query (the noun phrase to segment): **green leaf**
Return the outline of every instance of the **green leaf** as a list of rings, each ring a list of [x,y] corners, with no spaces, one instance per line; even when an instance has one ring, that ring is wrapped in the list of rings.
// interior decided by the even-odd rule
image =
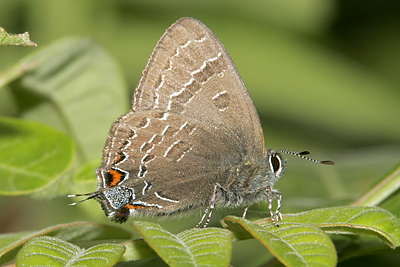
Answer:
[[[384,200],[388,198],[400,188],[400,164],[398,164],[395,169],[388,174],[376,185],[372,188],[356,201],[352,204],[355,205],[372,206],[381,204]]]
[[[379,206],[384,209],[389,211],[398,217],[400,216],[400,190],[399,190],[393,194],[381,204]]]
[[[107,225],[103,225],[85,222],[75,222],[73,223],[63,224],[50,227],[39,231],[21,232],[5,234],[0,235],[0,265],[14,258],[21,246],[28,241],[36,237],[46,235],[62,239],[66,241],[82,244],[90,244],[107,241],[110,242],[114,242],[117,240],[124,240],[132,238],[131,233],[130,233],[118,227]]]
[[[101,161],[100,157],[99,157],[94,160],[92,160],[83,165],[81,169],[79,170],[74,178],[74,182],[78,188],[80,188],[87,185],[96,187],[97,186],[96,177],[94,170],[101,165]]]
[[[399,249],[394,250],[389,247],[378,239],[373,236],[364,235],[360,236],[356,236],[356,238],[349,238],[349,236],[341,235],[330,235],[337,249],[337,253],[339,257],[339,262],[343,262],[347,260],[352,260],[353,263],[362,262],[362,257],[372,258],[378,255],[377,259],[383,257],[390,262],[390,255],[399,255]],[[399,266],[399,264],[394,264],[393,262],[389,265],[382,263],[382,266]],[[367,266],[377,266],[374,264],[370,264]]]
[[[400,244],[400,220],[393,214],[379,207],[355,206],[350,206],[348,207],[336,207],[312,210],[296,214],[286,214],[282,220],[286,223],[291,222],[309,224],[319,227],[329,233],[342,234],[362,234],[378,236],[392,248],[397,248]],[[256,222],[259,223],[266,223],[265,219]]]
[[[126,242],[120,243],[125,246],[126,250],[124,254],[121,259],[122,262],[128,261],[132,261],[136,260],[149,258],[158,256],[157,255],[157,253],[142,239],[139,239],[135,240],[131,240]]]
[[[216,228],[196,229],[190,229],[175,235],[165,230],[158,224],[149,222],[135,221],[133,225],[143,237],[150,247],[154,249],[161,258],[170,266],[229,266],[232,250],[232,232],[225,230]]]
[[[28,31],[22,34],[11,34],[7,33],[5,29],[1,27],[0,28],[0,45],[5,45],[24,46],[32,46],[37,47],[37,44],[31,41],[30,38]]]
[[[97,181],[96,174],[94,170],[101,165],[101,159],[97,158],[88,162],[79,169],[74,177],[72,185],[69,192],[75,194],[92,192],[96,191],[97,185]],[[97,201],[87,201],[83,204],[73,206],[73,209],[81,209],[85,213],[87,218],[96,219],[100,218],[104,218],[104,214],[101,210],[99,205]],[[82,198],[70,198],[71,203],[77,201],[82,200]]]
[[[20,64],[22,63],[18,63],[11,67],[0,73],[0,90],[4,89],[6,84],[10,83],[15,80],[19,78],[28,70],[36,66],[33,65],[35,64],[26,63]]]
[[[102,159],[98,158],[97,159],[89,161],[84,165],[82,167],[76,174],[74,178],[73,188],[72,186],[71,192],[79,193],[90,192],[95,191],[97,187],[97,180],[96,175],[94,170],[101,165],[101,160]]]
[[[60,239],[46,236],[42,236],[31,240],[24,245],[18,254],[16,260],[17,266],[88,266],[92,266],[101,267],[114,266],[125,251],[125,246],[114,244],[105,244],[97,245],[87,249],[83,249],[77,246]]]
[[[0,117],[0,194],[7,195],[20,195],[33,193],[48,187],[59,181],[71,165],[74,154],[74,146],[72,140],[64,134],[50,127],[40,123],[20,120],[16,119]]]
[[[110,125],[122,114],[128,110],[127,90],[126,85],[118,65],[101,46],[87,39],[65,39],[40,50],[22,61],[22,65],[31,66],[21,78],[19,83],[10,84],[19,108],[24,118],[40,121],[50,125],[66,133],[74,139],[80,164],[84,164],[88,161],[100,157]]]
[[[332,241],[326,233],[315,226],[289,223],[283,223],[276,227],[270,223],[261,225],[244,219],[233,216],[228,216],[224,218],[223,224],[228,228],[236,232],[246,231],[268,248],[270,252],[286,266],[336,266],[337,260],[336,251]]]

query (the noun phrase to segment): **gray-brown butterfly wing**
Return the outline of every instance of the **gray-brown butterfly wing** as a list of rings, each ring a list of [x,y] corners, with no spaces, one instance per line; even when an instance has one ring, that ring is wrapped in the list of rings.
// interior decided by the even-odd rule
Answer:
[[[138,113],[131,111],[124,115],[113,125],[104,150],[103,165],[98,169],[101,188],[107,189],[113,186],[119,186],[131,188],[134,198],[130,205],[139,212],[149,215],[159,215],[172,213],[209,204],[215,183],[225,184],[232,168],[241,162],[240,149],[227,135],[219,135],[219,130],[205,124],[201,124],[181,114],[173,114],[162,120],[161,111],[148,110]],[[105,181],[100,177],[109,177],[110,181]],[[229,151],[232,155],[226,156],[224,152]]]
[[[107,214],[120,216],[121,221],[125,220],[128,212],[149,215],[158,215],[176,213],[200,206],[208,205],[215,185],[219,184],[223,186],[232,181],[237,167],[247,161],[258,162],[263,158],[263,134],[257,113],[245,87],[232,61],[220,41],[203,23],[191,18],[183,18],[171,26],[159,41],[149,61],[134,95],[132,109],[113,124],[103,154],[103,163],[98,169],[99,189],[104,195],[108,202],[102,202]]]
[[[133,98],[133,109],[137,112],[155,109],[165,111],[165,116],[171,113],[181,114],[206,124],[211,124],[220,128],[221,134],[229,134],[243,148],[243,155],[256,160],[263,156],[264,145],[262,128],[257,113],[250,97],[228,53],[217,37],[201,22],[192,18],[182,18],[170,27],[159,41],[147,65]]]

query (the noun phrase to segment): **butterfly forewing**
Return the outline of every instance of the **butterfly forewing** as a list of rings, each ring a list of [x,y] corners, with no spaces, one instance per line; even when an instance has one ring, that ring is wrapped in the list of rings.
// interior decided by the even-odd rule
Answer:
[[[144,110],[163,110],[166,116],[172,113],[180,114],[204,124],[210,124],[219,129],[220,133],[231,136],[231,140],[241,147],[243,155],[258,160],[263,156],[263,134],[256,110],[248,93],[229,55],[220,41],[204,24],[194,18],[183,18],[171,26],[159,41],[150,59],[134,95],[133,102],[133,110],[140,112]]]
[[[264,153],[262,129],[255,108],[241,79],[231,59],[220,41],[204,24],[192,18],[183,18],[171,26],[162,37],[153,52],[133,97],[132,109],[122,116],[113,124],[103,152],[103,163],[97,170],[99,186],[97,195],[106,214],[121,222],[126,220],[129,214],[161,215],[175,213],[202,206],[207,206],[215,195],[216,186],[229,187],[236,183],[235,178],[239,169],[246,165],[261,162]],[[241,201],[239,196],[235,203]],[[226,206],[231,201],[227,199]]]

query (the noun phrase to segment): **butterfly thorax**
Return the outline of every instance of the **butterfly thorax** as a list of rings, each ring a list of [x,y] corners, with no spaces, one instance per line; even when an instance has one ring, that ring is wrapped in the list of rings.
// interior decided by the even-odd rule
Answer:
[[[254,203],[267,199],[267,195],[271,192],[275,183],[285,171],[285,164],[277,153],[271,150],[267,150],[264,157],[258,162],[250,160],[244,161],[241,165],[231,169],[231,174],[226,185],[221,185],[217,194],[217,206],[227,207],[228,206],[248,206]]]

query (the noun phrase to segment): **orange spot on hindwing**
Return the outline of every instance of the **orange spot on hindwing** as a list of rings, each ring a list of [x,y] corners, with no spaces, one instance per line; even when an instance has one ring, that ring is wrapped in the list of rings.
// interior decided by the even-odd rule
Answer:
[[[108,186],[112,187],[118,184],[122,181],[126,174],[121,171],[117,169],[110,168],[107,175],[107,182]]]
[[[125,206],[127,209],[147,209],[152,208],[154,207],[149,206],[134,204],[136,205],[128,204]]]

